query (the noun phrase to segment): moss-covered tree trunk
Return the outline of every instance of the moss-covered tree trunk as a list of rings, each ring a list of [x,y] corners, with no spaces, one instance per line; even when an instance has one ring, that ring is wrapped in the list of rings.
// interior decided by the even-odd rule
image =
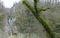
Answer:
[[[29,2],[25,0],[23,1],[23,5],[24,4],[28,7],[36,18],[42,25],[45,29],[51,38],[58,38],[52,26],[48,20],[41,15],[41,12],[47,10],[49,8],[44,9],[40,8],[40,9],[37,8],[37,4],[39,0],[34,0],[34,9],[30,4],[29,6]]]

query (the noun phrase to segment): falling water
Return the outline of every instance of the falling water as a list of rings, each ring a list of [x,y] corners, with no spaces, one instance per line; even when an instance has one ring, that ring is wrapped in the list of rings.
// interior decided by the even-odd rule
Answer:
[[[12,36],[13,33],[18,33],[16,26],[13,26],[13,24],[15,20],[15,18],[9,18],[7,21],[7,25],[5,25],[5,29],[6,37],[7,38],[10,36]]]

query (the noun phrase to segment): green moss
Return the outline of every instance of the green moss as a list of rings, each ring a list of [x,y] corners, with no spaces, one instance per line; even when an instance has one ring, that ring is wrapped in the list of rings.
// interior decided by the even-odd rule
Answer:
[[[54,34],[56,34],[52,26],[48,20],[44,18],[40,13],[39,15],[39,10],[41,14],[41,12],[46,10],[48,9],[50,8],[44,9],[37,10],[39,9],[37,9],[37,5],[38,1],[36,0],[34,0],[34,8],[31,7],[28,2],[24,1],[23,0],[23,4],[25,4],[31,11],[36,18],[42,25],[45,29],[51,38],[55,38],[59,37]]]

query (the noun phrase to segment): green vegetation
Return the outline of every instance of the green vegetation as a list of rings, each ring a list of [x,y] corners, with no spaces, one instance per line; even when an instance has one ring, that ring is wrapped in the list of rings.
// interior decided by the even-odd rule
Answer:
[[[51,26],[50,22],[47,20],[40,14],[41,12],[41,11],[45,11],[47,9],[40,9],[40,13],[39,13],[37,6],[38,1],[36,0],[34,0],[34,8],[31,7],[27,1],[23,1],[23,2],[32,12],[37,19],[38,21],[39,19],[39,21],[43,26],[47,32],[50,36],[52,38],[58,38],[57,34],[56,36],[55,34],[56,34],[54,30]]]
[[[46,0],[45,3],[44,0],[22,0],[22,1],[20,1],[19,3],[15,3],[12,8],[6,8],[2,5],[2,3],[0,3],[0,38],[60,38],[60,2],[57,1],[57,0],[53,0],[52,2],[51,0],[48,1],[48,0]],[[54,2],[55,1],[55,2]]]

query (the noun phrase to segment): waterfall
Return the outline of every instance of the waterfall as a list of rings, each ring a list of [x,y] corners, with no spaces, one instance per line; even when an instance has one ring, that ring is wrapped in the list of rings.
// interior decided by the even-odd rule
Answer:
[[[14,27],[13,24],[16,19],[14,18],[9,18],[8,23],[9,28],[8,26],[9,30],[9,34],[12,35],[13,31],[15,33],[17,33],[17,29],[15,25]]]
[[[9,18],[8,20],[6,16],[5,23],[5,28],[6,38],[7,38],[13,34],[14,33],[18,33],[17,28],[17,27],[13,25],[13,24],[16,19],[17,18]]]

